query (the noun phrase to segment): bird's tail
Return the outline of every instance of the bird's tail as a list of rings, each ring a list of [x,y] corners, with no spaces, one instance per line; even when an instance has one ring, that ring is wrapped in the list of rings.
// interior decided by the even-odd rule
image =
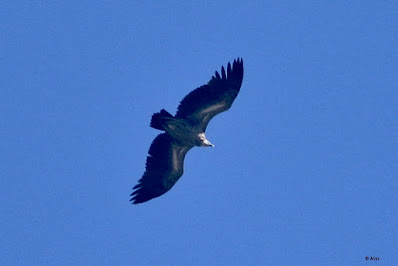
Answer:
[[[163,108],[160,112],[153,114],[150,124],[150,127],[161,130],[163,130],[167,120],[170,120],[170,118],[174,118],[173,115],[172,115],[165,110]]]

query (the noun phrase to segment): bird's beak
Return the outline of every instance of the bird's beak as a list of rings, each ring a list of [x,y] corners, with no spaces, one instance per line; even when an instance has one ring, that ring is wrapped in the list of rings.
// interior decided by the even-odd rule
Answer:
[[[204,142],[205,145],[210,147],[214,147],[215,146],[206,139]]]

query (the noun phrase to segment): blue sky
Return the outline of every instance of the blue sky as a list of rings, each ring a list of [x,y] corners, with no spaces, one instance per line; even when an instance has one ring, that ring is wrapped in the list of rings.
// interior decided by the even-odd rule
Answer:
[[[380,257],[380,263],[391,265],[398,263],[398,77],[398,4],[394,1],[148,1],[95,2],[91,1],[73,1],[55,2],[43,1],[17,1],[1,4],[0,31],[0,148],[1,152],[0,207],[0,265],[160,265],[368,265],[365,256]],[[210,121],[206,135],[216,148],[195,148],[188,153],[185,162],[185,173],[173,189],[161,197],[140,205],[131,205],[128,200],[131,190],[143,173],[149,145],[158,132],[149,127],[150,116],[162,108],[174,113],[180,100],[190,91],[207,82],[215,72],[237,57],[243,57],[245,73],[242,89],[231,109]]]

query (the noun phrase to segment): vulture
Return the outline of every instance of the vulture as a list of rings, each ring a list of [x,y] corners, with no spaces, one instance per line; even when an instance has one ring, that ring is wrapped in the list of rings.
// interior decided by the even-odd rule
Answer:
[[[183,174],[184,164],[184,159],[188,151],[195,146],[204,147],[213,147],[215,146],[206,139],[205,132],[209,121],[216,115],[229,109],[237,96],[240,90],[243,78],[243,61],[240,57],[234,60],[232,66],[229,62],[226,69],[222,66],[221,71],[221,75],[216,71],[208,83],[192,91],[184,97],[180,103],[174,116],[162,108],[160,112],[153,114],[150,124],[152,128],[164,131],[155,138],[149,148],[145,171],[142,177],[133,188],[130,201],[134,204],[142,203],[162,195],[171,189]]]

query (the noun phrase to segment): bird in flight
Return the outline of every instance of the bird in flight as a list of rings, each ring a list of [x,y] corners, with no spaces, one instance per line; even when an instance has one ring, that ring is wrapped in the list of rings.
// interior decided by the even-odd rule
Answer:
[[[228,63],[227,70],[222,66],[221,71],[221,75],[216,71],[214,75],[207,84],[200,87],[192,91],[182,99],[179,105],[175,117],[163,109],[160,112],[153,114],[150,124],[151,127],[165,132],[155,138],[149,148],[145,171],[142,177],[133,188],[130,201],[135,204],[144,202],[160,196],[169,191],[183,174],[184,159],[188,151],[194,146],[205,147],[214,147],[205,136],[206,127],[211,119],[216,115],[229,109],[239,93],[243,78],[243,60],[238,58],[232,64]]]

